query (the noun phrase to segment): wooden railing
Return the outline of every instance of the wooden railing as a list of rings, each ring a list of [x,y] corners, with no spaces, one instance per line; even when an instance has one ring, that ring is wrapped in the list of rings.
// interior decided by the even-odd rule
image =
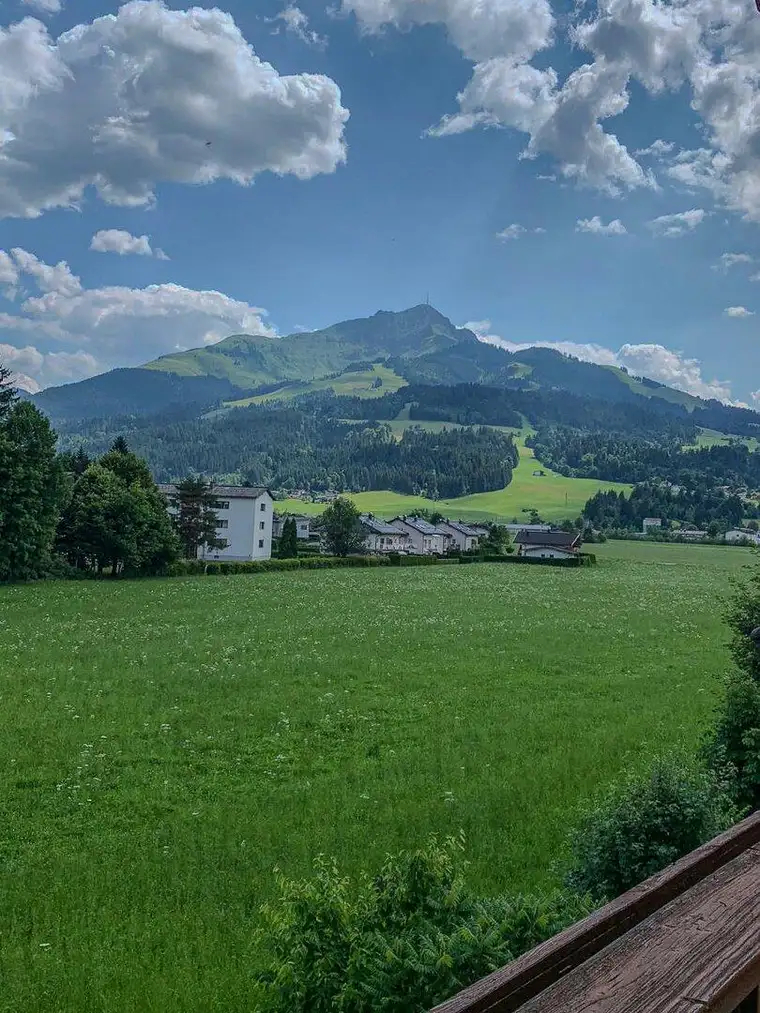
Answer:
[[[760,813],[756,813],[596,912],[435,1008],[432,1013],[623,1013],[759,1013],[757,992],[760,974]]]

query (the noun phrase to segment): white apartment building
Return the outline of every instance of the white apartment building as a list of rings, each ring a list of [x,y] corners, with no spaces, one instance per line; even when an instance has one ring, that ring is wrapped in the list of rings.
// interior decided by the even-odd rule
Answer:
[[[217,485],[213,487],[212,493],[218,504],[215,510],[218,518],[217,535],[226,541],[225,548],[211,548],[204,546],[199,550],[198,558],[223,561],[250,561],[270,558],[272,549],[273,499],[270,492],[265,488]],[[160,485],[160,490],[170,497],[177,493],[174,485]],[[171,504],[168,512],[174,513]]]

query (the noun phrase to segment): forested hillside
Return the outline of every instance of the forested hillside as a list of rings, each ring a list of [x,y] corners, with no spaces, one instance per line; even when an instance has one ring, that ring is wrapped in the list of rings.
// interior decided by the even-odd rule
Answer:
[[[254,407],[233,410],[215,418],[196,420],[169,419],[165,416],[116,420],[108,425],[98,420],[77,428],[76,435],[62,435],[63,448],[81,447],[95,455],[109,446],[115,436],[126,435],[135,451],[145,458],[159,481],[172,481],[192,472],[286,490],[296,489],[354,491],[389,489],[402,493],[427,495],[430,499],[459,496],[502,488],[509,484],[518,453],[511,435],[491,429],[455,430],[434,434],[411,428],[399,441],[382,423],[353,424],[319,416],[298,408]]]

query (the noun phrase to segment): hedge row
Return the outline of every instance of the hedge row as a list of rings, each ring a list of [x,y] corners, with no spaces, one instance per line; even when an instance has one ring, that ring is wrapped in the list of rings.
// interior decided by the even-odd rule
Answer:
[[[208,575],[229,575],[294,570],[356,567],[456,565],[461,563],[484,562],[517,563],[571,568],[594,565],[597,558],[592,554],[581,554],[577,557],[568,559],[545,559],[508,555],[458,556],[443,558],[435,556],[424,556],[391,554],[387,556],[361,556],[335,557],[321,556],[234,562],[194,560],[182,560],[172,565],[169,571],[169,576]]]

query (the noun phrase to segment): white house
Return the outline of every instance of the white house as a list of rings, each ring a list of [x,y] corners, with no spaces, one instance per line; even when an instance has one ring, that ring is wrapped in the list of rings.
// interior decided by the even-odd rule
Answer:
[[[732,529],[725,533],[725,542],[732,544],[748,542],[754,545],[760,545],[760,534],[756,531],[749,529]]]
[[[410,547],[410,539],[409,535],[385,521],[380,520],[369,515],[361,515],[361,522],[366,535],[364,543],[367,551],[382,554],[397,552],[408,552]]]
[[[223,561],[247,561],[271,558],[272,549],[273,499],[267,488],[215,485],[211,491],[217,502],[215,512],[218,518],[217,536],[227,542],[224,548],[210,548],[204,546],[199,550],[198,558]],[[163,485],[159,487],[169,498],[176,493],[176,485]],[[175,513],[174,508],[169,504],[169,513]]]
[[[303,540],[308,541],[312,536],[311,526],[313,518],[302,515],[275,514],[273,522],[273,529],[272,533],[274,538],[281,538],[285,520],[292,518],[296,523],[297,540]]]
[[[516,534],[522,531],[551,532],[552,528],[551,524],[520,524],[510,523],[503,526],[512,534]]]
[[[409,551],[414,554],[421,555],[435,554],[442,555],[446,552],[451,537],[439,528],[420,518],[412,517],[399,517],[390,522],[392,526],[409,537]]]
[[[447,521],[439,523],[438,528],[444,532],[448,533],[457,549],[463,552],[468,552],[476,548],[478,544],[480,536],[478,532],[473,528],[461,522]]]
[[[662,518],[657,518],[649,517],[642,520],[642,529],[645,534],[650,530],[655,529],[661,529],[663,524]]]
[[[581,540],[580,535],[559,531],[539,531],[522,529],[516,536],[515,543],[518,547],[518,554],[530,558],[549,558],[558,559],[573,558],[578,556]]]

